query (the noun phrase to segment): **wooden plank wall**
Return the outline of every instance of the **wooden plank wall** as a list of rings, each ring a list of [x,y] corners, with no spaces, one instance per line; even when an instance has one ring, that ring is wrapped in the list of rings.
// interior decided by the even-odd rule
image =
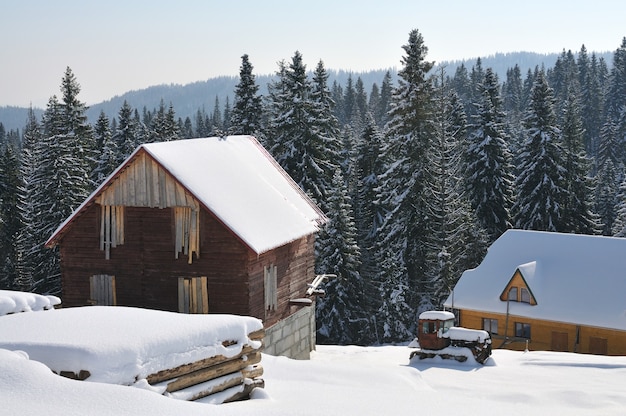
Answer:
[[[202,255],[191,264],[183,257],[176,259],[173,250],[175,234],[173,209],[136,208],[127,206],[125,214],[125,244],[111,249],[110,260],[105,259],[99,245],[100,215],[100,205],[94,204],[86,209],[82,215],[75,220],[60,244],[63,292],[62,296],[65,306],[87,305],[90,295],[89,276],[96,274],[116,275],[117,301],[118,305],[145,307],[173,311],[178,311],[178,278],[206,276],[210,303],[209,312],[249,314],[247,270],[246,266],[250,251],[234,235],[211,216],[203,212],[200,216],[200,243]]]
[[[508,321],[507,336],[514,339],[516,322],[531,324],[531,338],[529,342],[529,350],[552,350],[552,344],[553,332],[560,334],[567,334],[567,347],[560,350],[569,352],[590,353],[596,352],[592,349],[593,339],[607,339],[607,355],[626,355],[626,331],[622,331],[558,322],[532,319],[510,315]],[[460,325],[471,329],[482,329],[482,318],[498,319],[498,335],[492,335],[494,348],[499,348],[504,340],[506,314],[494,314],[472,311],[462,310],[460,315],[461,319]],[[527,346],[522,339],[506,344],[503,348],[522,351]],[[579,344],[575,345],[578,336]]]
[[[140,207],[163,208],[178,206],[187,206],[199,210],[199,205],[195,198],[190,194],[170,175],[166,171],[143,151],[136,158],[114,181],[109,187],[103,190],[96,200],[99,205],[118,205],[130,207]]]
[[[312,282],[315,277],[314,270],[314,245],[315,239],[314,234],[285,245],[260,256],[251,253],[249,258],[250,292],[249,304],[252,315],[263,320],[266,328],[285,318],[295,311],[296,306],[290,305],[289,300],[304,297],[308,283]],[[265,311],[264,268],[269,265],[276,265],[278,281],[277,288],[278,301],[275,311]]]

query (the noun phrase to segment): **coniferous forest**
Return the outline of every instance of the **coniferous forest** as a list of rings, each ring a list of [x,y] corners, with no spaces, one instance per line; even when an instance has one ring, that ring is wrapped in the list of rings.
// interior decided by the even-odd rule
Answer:
[[[23,129],[6,131],[0,122],[0,288],[60,295],[59,253],[43,246],[52,233],[140,143],[246,133],[256,136],[294,180],[325,211],[330,223],[318,234],[316,272],[338,275],[325,284],[326,296],[317,301],[318,343],[367,345],[411,340],[418,313],[428,309],[439,308],[464,270],[478,266],[490,244],[509,228],[626,237],[626,37],[608,62],[582,47],[577,53],[563,51],[552,67],[541,66],[522,74],[519,64],[508,69],[504,78],[477,60],[473,66],[459,65],[452,74],[428,59],[428,48],[418,30],[410,31],[395,82],[389,72],[367,92],[361,77],[331,84],[323,60],[308,69],[300,52],[281,62],[262,96],[249,57],[243,54],[233,101],[221,105],[217,99],[212,113],[199,108],[194,117],[178,118],[174,107],[162,100],[157,109],[138,109],[125,102],[114,117],[102,112],[95,123],[88,122],[86,105],[79,98],[80,84],[69,66],[61,78],[60,93],[51,97],[41,117],[31,109]]]

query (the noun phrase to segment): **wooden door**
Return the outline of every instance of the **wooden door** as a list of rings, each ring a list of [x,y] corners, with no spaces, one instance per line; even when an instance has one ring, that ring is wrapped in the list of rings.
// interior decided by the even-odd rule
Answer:
[[[589,353],[593,354],[602,355],[606,355],[608,351],[608,342],[606,338],[590,337],[589,342]]]
[[[112,306],[116,305],[116,299],[115,276],[109,275],[92,275],[90,278],[90,297],[89,302],[93,305],[108,306]]]
[[[554,351],[565,352],[569,351],[568,346],[568,333],[562,332],[552,331],[551,346],[551,350]]]

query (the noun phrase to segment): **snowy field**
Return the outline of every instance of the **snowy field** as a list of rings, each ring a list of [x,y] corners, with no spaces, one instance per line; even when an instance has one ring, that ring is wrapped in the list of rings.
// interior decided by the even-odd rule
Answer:
[[[461,363],[432,359],[409,363],[407,347],[391,346],[362,348],[350,347],[319,346],[310,361],[299,361],[265,355],[262,361],[265,371],[266,388],[254,390],[252,400],[218,405],[179,401],[136,388],[66,379],[53,374],[42,364],[28,360],[21,354],[0,349],[0,399],[4,414],[93,415],[233,415],[369,415],[448,414],[479,415],[490,414],[499,409],[506,409],[506,415],[626,415],[626,358],[601,357],[563,353],[495,351],[485,366],[473,363]]]
[[[82,365],[105,379],[107,367],[114,370],[109,379],[128,377],[127,370],[144,371],[148,362],[153,369],[171,363],[171,354],[163,354],[165,345],[171,348],[171,335],[143,320],[155,315],[114,307],[115,322],[132,321],[152,333],[150,342],[132,341],[128,323],[115,335],[96,321],[104,308],[73,308],[84,311],[82,315],[62,310],[20,313],[0,317],[0,390],[0,414],[36,415],[191,415],[370,415],[447,414],[480,415],[501,411],[508,415],[626,415],[626,357],[610,357],[548,352],[517,352],[496,349],[483,367],[471,359],[464,363],[442,359],[409,360],[410,349],[404,346],[361,347],[349,346],[318,346],[309,361],[299,361],[263,354],[262,363],[266,388],[253,390],[251,401],[223,404],[189,402],[172,399],[143,388],[142,383],[135,383],[134,387],[89,381],[77,381],[57,376],[25,350],[41,353],[49,341],[50,347],[42,359],[55,363],[55,355],[76,349],[87,349],[91,355],[82,355]],[[258,324],[253,320],[221,317],[221,329],[199,336],[197,326],[179,321],[196,320],[193,315],[173,314],[177,328],[177,338],[187,343],[174,350],[192,347],[194,343],[206,343],[207,337],[219,343],[225,332],[228,338],[241,338]],[[82,341],[56,338],[32,322],[46,321],[54,317],[57,329],[66,327]],[[108,341],[97,335],[99,331],[107,332]]]

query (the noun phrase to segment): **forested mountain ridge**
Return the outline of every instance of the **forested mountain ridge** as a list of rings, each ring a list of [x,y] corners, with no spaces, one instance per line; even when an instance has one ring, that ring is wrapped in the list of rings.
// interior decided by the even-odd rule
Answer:
[[[238,81],[238,76],[220,76],[183,85],[177,84],[157,85],[142,89],[129,91],[99,103],[90,104],[87,115],[91,122],[95,122],[102,110],[110,118],[114,117],[125,100],[134,108],[153,110],[158,107],[161,99],[167,104],[171,103],[180,118],[193,117],[198,109],[204,108],[208,113],[214,110],[216,97],[221,106],[225,106],[227,98],[231,104],[234,97],[234,89]],[[523,74],[537,66],[552,67],[560,53],[543,54],[528,52],[512,52],[510,53],[500,53],[480,58],[484,68],[491,67],[500,79],[504,79],[507,70],[518,64]],[[370,91],[372,85],[381,81],[387,69],[381,69],[362,72],[355,72],[328,69],[330,83],[336,82],[340,85],[346,85],[349,76],[361,78],[367,91]],[[0,121],[7,131],[23,128],[27,118],[28,108],[12,106],[0,106]],[[453,75],[457,68],[462,64],[470,68],[476,63],[476,57],[463,60],[440,62],[434,64],[443,66],[449,76]],[[276,74],[261,74],[256,76],[260,94],[266,95],[268,85]],[[610,65],[612,59],[612,52],[596,53]],[[397,70],[389,67],[393,79],[395,79]],[[35,108],[35,113],[40,116],[44,110]]]

